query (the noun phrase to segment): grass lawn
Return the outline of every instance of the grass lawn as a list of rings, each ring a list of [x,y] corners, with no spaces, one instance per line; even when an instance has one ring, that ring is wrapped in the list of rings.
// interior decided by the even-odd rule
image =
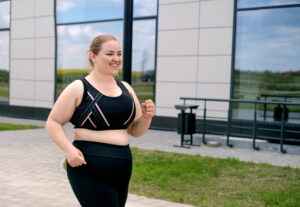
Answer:
[[[41,126],[31,125],[20,125],[12,124],[0,123],[0,131],[7,130],[18,130],[31,129],[42,128]]]
[[[133,160],[133,171],[129,191],[131,193],[152,198],[167,200],[179,203],[191,204],[195,206],[208,207],[213,207],[218,206],[223,207],[258,207],[263,206],[274,207],[299,207],[300,199],[300,168],[282,167],[274,166],[266,164],[259,164],[251,162],[245,162],[230,158],[224,159],[207,157],[203,157],[198,155],[190,155],[132,148]]]
[[[202,157],[198,155],[190,155],[138,149],[132,147],[133,159],[133,172],[130,184],[130,193],[141,195],[148,197],[201,206],[285,206],[299,206],[300,202],[300,168],[280,167],[264,164],[259,164],[251,162],[243,162],[236,159],[223,159],[206,157]]]

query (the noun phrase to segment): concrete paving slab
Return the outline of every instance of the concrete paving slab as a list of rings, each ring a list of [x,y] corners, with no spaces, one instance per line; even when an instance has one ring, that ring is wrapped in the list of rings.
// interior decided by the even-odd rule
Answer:
[[[44,128],[39,129],[11,131],[0,131],[0,207],[35,207],[56,206],[73,207],[80,206],[77,201],[68,182],[66,174],[62,168],[62,163],[65,158],[64,154],[51,140],[48,136]],[[279,144],[270,143],[265,141],[258,140],[257,143],[261,150],[257,151],[252,149],[252,140],[241,138],[231,138],[230,140],[234,147],[230,148],[226,146],[226,140],[224,136],[215,136],[207,135],[207,140],[216,141],[220,142],[221,146],[214,148],[205,146],[201,142],[201,135],[196,134],[194,137],[195,143],[202,145],[200,146],[193,146],[189,149],[183,148],[177,148],[173,145],[178,145],[180,141],[180,135],[171,131],[149,130],[140,138],[131,138],[130,143],[131,147],[137,147],[146,149],[167,151],[172,152],[184,153],[223,158],[230,157],[245,161],[250,161],[282,166],[288,166],[300,168],[300,146],[292,145],[283,145],[287,152],[286,154],[282,154],[279,149]],[[179,204],[171,202],[147,198],[140,196],[129,194],[126,207],[188,207],[188,205]],[[7,123],[46,125],[44,121],[31,120],[0,117],[0,122]],[[68,136],[72,138],[72,125],[68,123],[65,127]]]

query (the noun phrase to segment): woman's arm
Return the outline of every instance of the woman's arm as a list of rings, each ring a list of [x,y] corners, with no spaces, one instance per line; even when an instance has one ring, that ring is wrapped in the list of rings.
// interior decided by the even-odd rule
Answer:
[[[122,81],[132,95],[135,103],[136,109],[136,116],[134,122],[128,127],[127,132],[134,137],[139,137],[143,135],[149,128],[153,117],[154,117],[155,113],[155,105],[151,99],[146,100],[142,105],[140,103],[134,91],[131,86],[127,83],[123,81]]]
[[[57,100],[52,109],[48,117],[46,124],[46,128],[47,132],[56,145],[63,150],[66,154],[68,162],[72,167],[81,165],[86,163],[82,154],[78,149],[74,147],[68,138],[63,127],[71,118],[74,112],[76,107],[81,100],[83,92],[83,87],[82,82],[78,80],[70,84],[62,93]]]

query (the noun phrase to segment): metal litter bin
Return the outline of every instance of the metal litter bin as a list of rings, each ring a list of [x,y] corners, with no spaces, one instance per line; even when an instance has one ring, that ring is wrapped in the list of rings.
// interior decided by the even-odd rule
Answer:
[[[184,146],[184,142],[190,142],[190,145],[193,145],[193,139],[192,135],[196,132],[196,117],[195,113],[192,113],[192,110],[198,108],[198,105],[188,105],[182,104],[184,105],[175,105],[175,108],[182,111],[180,112],[182,113],[178,114],[178,125],[177,130],[178,134],[181,134],[181,144],[179,147],[186,147]],[[185,134],[189,134],[190,136],[190,140],[184,140],[184,136]],[[190,109],[190,113],[185,113],[186,108],[187,109]],[[178,147],[176,144],[175,146]]]
[[[278,104],[277,107],[274,108],[274,121],[280,121],[282,120],[283,106],[282,108],[280,104]],[[289,110],[286,106],[285,104],[284,107],[284,121],[288,120],[288,116]]]

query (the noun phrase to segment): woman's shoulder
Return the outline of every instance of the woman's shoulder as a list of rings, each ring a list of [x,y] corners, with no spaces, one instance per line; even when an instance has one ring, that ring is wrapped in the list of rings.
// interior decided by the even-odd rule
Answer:
[[[79,79],[78,79],[76,80],[75,80],[68,85],[67,88],[71,88],[69,89],[74,90],[83,89],[83,85],[84,87],[83,82],[83,81]]]
[[[120,81],[130,92],[133,91],[133,90],[130,84],[125,81]]]
[[[75,80],[68,85],[64,90],[63,92],[64,94],[68,94],[76,97],[81,97],[83,93],[84,89],[84,87],[83,82],[79,79],[77,80]]]

